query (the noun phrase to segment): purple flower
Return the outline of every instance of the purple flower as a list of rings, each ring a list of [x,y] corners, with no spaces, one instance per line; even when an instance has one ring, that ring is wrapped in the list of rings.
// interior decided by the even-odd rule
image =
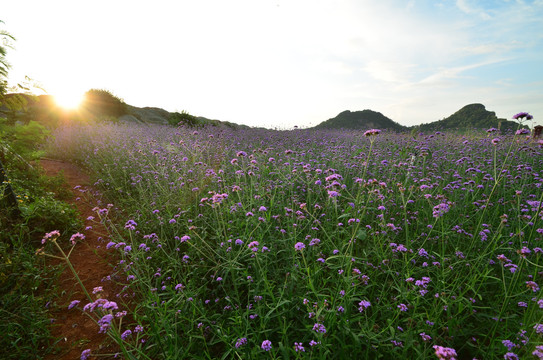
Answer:
[[[450,207],[448,203],[443,203],[436,205],[433,209],[433,217],[438,218],[442,216],[450,210]]]
[[[538,284],[532,281],[527,281],[526,283],[526,287],[530,288],[533,292],[535,292],[539,291],[540,288],[539,288]]]
[[[256,247],[260,244],[259,243],[258,241],[253,241],[251,242],[247,245],[248,247],[249,248],[254,252],[258,251],[258,247]]]
[[[247,338],[238,338],[235,344],[235,347],[238,348],[239,348],[244,345],[247,344]]]
[[[503,340],[502,343],[507,349],[509,351],[510,351],[514,348],[519,346],[518,345],[509,340]]]
[[[86,349],[82,351],[80,359],[83,360],[87,360],[91,354],[91,349]]]
[[[504,359],[509,360],[519,360],[518,354],[517,356],[515,353],[509,352],[504,355]]]
[[[100,329],[99,332],[101,333],[105,333],[108,329],[112,320],[114,318],[112,314],[106,314],[99,320],[98,321],[98,325],[100,325]]]
[[[264,340],[261,345],[261,348],[266,351],[270,351],[272,347],[272,345],[271,341],[267,340]]]
[[[432,339],[431,336],[428,335],[423,332],[419,334],[424,342],[427,342],[431,340]]]
[[[382,130],[375,129],[372,129],[368,130],[364,132],[364,136],[366,136],[366,137],[378,135],[381,131]]]
[[[71,309],[79,304],[80,302],[79,300],[75,300],[73,301],[69,304],[68,309]]]
[[[305,248],[305,244],[302,242],[297,242],[294,247],[296,251],[301,251]]]
[[[515,120],[527,118],[529,120],[530,120],[534,117],[527,112],[520,112],[516,114],[512,117]]]
[[[324,325],[319,323],[317,323],[315,324],[314,325],[312,329],[316,332],[319,333],[326,333],[326,329]]]
[[[405,312],[409,309],[408,308],[405,304],[402,303],[397,306],[400,310],[400,311]]]
[[[359,303],[359,309],[358,307],[359,312],[363,312],[363,311],[371,306],[371,303],[369,301],[363,300]]]
[[[303,347],[303,343],[299,343],[295,342],[294,344],[294,348],[296,352],[305,352],[305,348]]]
[[[180,241],[183,242],[185,242],[191,239],[188,235],[183,235],[185,236],[181,237]]]
[[[118,306],[116,302],[106,300],[101,307],[105,310],[118,310]]]
[[[537,324],[533,327],[535,330],[536,334],[543,334],[543,324]]]
[[[45,244],[47,240],[52,238],[53,240],[59,237],[60,236],[60,232],[57,230],[55,230],[49,233],[46,233],[42,240],[41,244]]]
[[[441,360],[456,360],[457,353],[456,353],[455,349],[451,348],[443,347],[438,345],[434,345],[433,347],[435,351],[436,356]]]
[[[135,230],[135,228],[137,225],[137,223],[133,220],[128,220],[125,224],[125,228],[131,230]]]
[[[84,240],[85,238],[86,237],[82,234],[78,232],[78,233],[72,235],[70,239],[71,243],[75,246],[77,239]]]
[[[131,330],[127,330],[125,331],[121,334],[121,338],[124,340],[126,340],[132,333],[132,331]]]
[[[537,356],[539,360],[543,359],[543,345],[538,345],[540,346],[536,346],[536,350],[532,352],[532,355]]]

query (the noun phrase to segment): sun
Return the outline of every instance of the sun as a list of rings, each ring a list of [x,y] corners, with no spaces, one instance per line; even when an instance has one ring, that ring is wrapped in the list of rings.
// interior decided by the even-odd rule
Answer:
[[[80,105],[83,99],[83,94],[76,92],[61,92],[54,95],[55,101],[57,105],[67,110],[73,110],[77,109]]]

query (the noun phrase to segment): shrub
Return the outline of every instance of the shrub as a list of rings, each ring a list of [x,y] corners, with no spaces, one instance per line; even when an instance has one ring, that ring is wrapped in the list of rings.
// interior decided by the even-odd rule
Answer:
[[[107,90],[101,89],[92,89],[86,92],[84,100],[81,107],[86,110],[91,114],[98,118],[107,117],[119,117],[127,113],[127,107],[124,101]]]
[[[168,120],[169,123],[174,126],[183,125],[190,127],[194,127],[198,125],[199,123],[198,119],[194,116],[185,111],[180,112],[182,113],[176,112],[175,112],[171,114],[169,119]]]

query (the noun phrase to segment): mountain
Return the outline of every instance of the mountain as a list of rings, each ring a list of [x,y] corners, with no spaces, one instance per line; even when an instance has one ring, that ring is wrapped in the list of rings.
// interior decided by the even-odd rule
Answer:
[[[342,129],[365,130],[371,129],[373,128],[383,130],[385,129],[395,131],[403,131],[408,129],[380,113],[367,109],[365,110],[352,112],[348,110],[340,113],[334,118],[329,119],[315,126],[314,129]]]
[[[478,103],[473,103],[465,106],[447,118],[426,124],[422,124],[414,127],[423,132],[450,130],[483,129],[495,128],[504,131],[514,131],[518,129],[518,123],[516,122],[498,118],[494,112],[486,110],[485,106]]]

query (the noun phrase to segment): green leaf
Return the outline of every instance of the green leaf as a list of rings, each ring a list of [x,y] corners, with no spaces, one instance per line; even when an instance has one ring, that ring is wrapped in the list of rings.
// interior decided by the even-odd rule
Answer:
[[[367,235],[367,234],[365,229],[361,229],[357,231],[356,237],[357,239],[362,241],[366,239]]]

